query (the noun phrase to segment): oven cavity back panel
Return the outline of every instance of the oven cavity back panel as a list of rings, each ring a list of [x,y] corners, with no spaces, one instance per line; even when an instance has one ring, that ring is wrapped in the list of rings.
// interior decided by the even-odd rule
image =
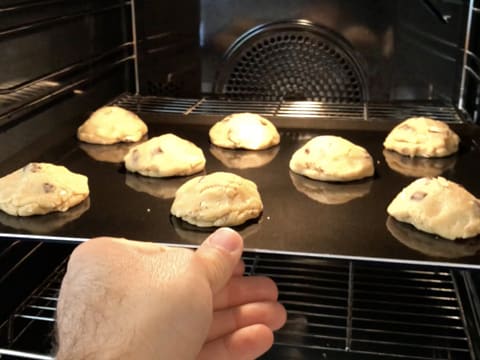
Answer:
[[[305,20],[292,20],[271,23],[255,27],[238,38],[227,51],[217,77],[214,93],[226,95],[228,98],[262,100],[311,100],[331,102],[361,102],[368,99],[366,79],[360,57],[345,39],[332,31]]]

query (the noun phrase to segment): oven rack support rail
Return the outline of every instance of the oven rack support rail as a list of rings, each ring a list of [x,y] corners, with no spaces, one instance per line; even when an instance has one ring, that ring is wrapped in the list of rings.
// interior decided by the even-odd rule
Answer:
[[[323,119],[333,119],[375,121],[401,121],[408,117],[419,116],[431,117],[446,122],[459,123],[469,121],[468,115],[460,111],[451,104],[438,102],[407,102],[377,103],[373,102],[353,103],[346,102],[328,103],[317,101],[264,101],[219,99],[206,97],[200,99],[163,97],[123,94],[110,103],[137,112],[158,113],[156,114],[169,113],[188,115],[192,114],[211,115],[226,115],[239,112],[251,112],[266,116],[289,117],[303,117]]]

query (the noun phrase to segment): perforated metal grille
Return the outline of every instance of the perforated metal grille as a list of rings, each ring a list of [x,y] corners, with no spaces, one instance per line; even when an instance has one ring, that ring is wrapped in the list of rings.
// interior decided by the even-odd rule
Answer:
[[[328,30],[303,21],[267,24],[254,29],[238,39],[227,52],[223,66],[219,73],[216,91],[232,98],[267,100],[312,100],[334,102],[360,102],[366,98],[365,82],[362,70],[349,45],[342,38]]]

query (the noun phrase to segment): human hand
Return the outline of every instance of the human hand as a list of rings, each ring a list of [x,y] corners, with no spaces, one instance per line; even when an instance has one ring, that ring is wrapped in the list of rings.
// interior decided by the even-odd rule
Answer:
[[[278,291],[272,280],[264,277],[242,277],[244,266],[240,259],[243,248],[243,239],[231,229],[219,229],[208,238],[195,253],[186,249],[164,247],[158,244],[107,238],[93,239],[77,247],[71,256],[60,292],[57,313],[58,352],[57,359],[180,359],[254,359],[269,349],[273,342],[272,331],[282,327],[286,319],[286,311],[277,301]]]

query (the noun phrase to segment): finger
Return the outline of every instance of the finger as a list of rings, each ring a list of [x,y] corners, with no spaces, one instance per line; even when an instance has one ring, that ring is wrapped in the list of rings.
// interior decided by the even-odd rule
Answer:
[[[260,324],[250,326],[240,329],[226,336],[205,344],[196,360],[224,359],[233,360],[253,360],[269,350],[273,343],[273,333],[267,326]]]
[[[214,313],[212,325],[211,325],[207,341],[211,341],[226,335],[232,333],[236,330],[256,324],[261,324],[265,325],[273,331],[277,330],[285,324],[286,318],[286,311],[284,307],[277,302],[260,302],[256,303],[251,303],[228,309],[219,311]]]
[[[240,259],[243,248],[243,239],[238,233],[231,229],[227,228],[221,228],[216,231],[207,238],[201,245],[194,254],[191,264],[193,273],[201,276],[208,281],[213,294],[217,293],[220,289],[224,287],[231,277]]]
[[[243,276],[243,275],[245,271],[245,265],[242,259],[237,263],[237,264],[233,272],[233,276]]]
[[[214,296],[213,305],[214,310],[220,310],[248,303],[264,301],[276,301],[278,297],[278,290],[276,285],[270,278],[258,276],[252,276],[248,277],[233,277],[223,289],[219,293]]]

